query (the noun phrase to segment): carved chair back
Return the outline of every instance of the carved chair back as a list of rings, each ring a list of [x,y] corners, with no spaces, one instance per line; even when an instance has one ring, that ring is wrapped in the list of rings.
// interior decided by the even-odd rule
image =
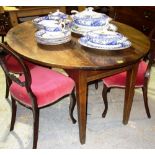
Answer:
[[[18,55],[17,55],[15,51],[13,51],[10,47],[3,43],[0,43],[0,51],[1,49],[0,56],[0,64],[7,78],[12,82],[14,82],[23,87],[25,87],[29,95],[32,100],[32,108],[33,108],[37,107],[36,98],[31,89],[31,86],[32,80],[30,71],[28,67],[24,62],[22,58]],[[22,74],[24,77],[24,81],[22,81],[18,78],[20,77],[15,76],[15,74],[9,71],[9,69],[7,68],[6,61],[8,60],[4,58],[9,54],[14,57],[21,66],[23,72]]]
[[[148,59],[149,59],[150,62],[151,60],[151,63],[154,63],[155,59],[155,26],[150,33],[149,36],[151,44],[149,55]]]

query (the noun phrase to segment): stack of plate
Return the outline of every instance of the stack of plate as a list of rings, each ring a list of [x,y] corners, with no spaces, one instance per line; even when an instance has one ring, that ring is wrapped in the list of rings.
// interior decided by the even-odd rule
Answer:
[[[131,42],[123,35],[117,32],[103,31],[104,32],[98,31],[93,31],[95,32],[90,32],[85,35],[85,36],[80,38],[79,41],[80,44],[87,47],[92,48],[98,49],[111,50],[118,50],[127,48],[131,46]]]
[[[63,31],[55,31],[51,32],[53,31],[40,30],[35,33],[35,37],[38,43],[48,45],[57,45],[65,43],[70,41],[71,39],[71,32],[67,30],[64,29]]]
[[[102,13],[98,13],[94,11],[93,12],[93,8],[89,8],[91,7],[87,8],[83,11],[82,12],[78,12],[73,10],[72,13],[76,13],[77,14],[73,15],[72,16],[73,21],[71,31],[75,33],[84,34],[91,31],[107,29],[115,31],[117,30],[117,27],[115,25],[111,24],[108,23],[112,20],[109,16],[108,16]]]

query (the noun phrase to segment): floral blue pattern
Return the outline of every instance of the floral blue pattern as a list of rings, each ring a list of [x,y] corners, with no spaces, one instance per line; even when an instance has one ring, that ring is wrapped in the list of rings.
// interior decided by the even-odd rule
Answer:
[[[50,16],[42,16],[44,17],[40,17],[36,18],[33,20],[32,21],[38,30],[39,29],[43,29],[46,27],[42,24],[39,23],[44,20],[48,20],[49,22],[49,20],[55,22],[56,23],[55,19],[54,21]]]
[[[90,37],[84,36],[86,37],[82,37],[78,40],[80,44],[87,47],[96,49],[111,50],[118,50],[128,48],[131,46],[131,42],[127,40],[122,41],[118,42],[116,39],[112,40],[109,40],[111,41],[104,39],[107,40],[102,42],[104,43],[100,44],[100,42],[92,42],[92,39],[88,38]]]
[[[110,17],[102,13],[98,13],[94,11],[93,12],[93,8],[87,8],[83,11],[81,12],[77,12],[77,10],[75,15],[72,15],[72,16],[74,23],[80,26],[91,26],[95,27],[102,26],[106,25],[110,20],[113,20]]]
[[[71,32],[67,30],[62,31],[64,32],[60,31],[57,31],[53,32],[55,31],[50,32],[45,30],[40,30],[36,32],[35,35],[36,41],[41,44],[50,45],[57,45],[65,43],[70,41],[71,39]]]
[[[60,10],[55,11],[57,12],[51,13],[48,15],[50,19],[57,20],[61,20],[62,19],[63,20],[68,18],[68,15],[64,13],[59,11]]]

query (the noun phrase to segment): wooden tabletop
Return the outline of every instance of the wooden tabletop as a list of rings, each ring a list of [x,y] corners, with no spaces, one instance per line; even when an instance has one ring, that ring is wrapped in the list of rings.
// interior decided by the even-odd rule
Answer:
[[[127,65],[131,64],[137,61],[143,57],[148,52],[150,47],[150,43],[148,37],[141,32],[127,25],[114,21],[112,22],[118,27],[118,31],[128,37],[132,43],[132,47],[122,50],[111,51],[107,50],[96,50],[92,49],[84,48],[77,42],[78,38],[74,37],[73,36],[71,42],[65,44],[52,46],[37,44],[34,34],[35,36],[36,29],[31,21],[28,22],[25,22],[14,27],[9,31],[6,37],[6,40],[10,47],[20,54],[26,58],[44,65],[58,67],[66,69],[89,69],[93,70],[102,69],[107,69],[118,68]]]

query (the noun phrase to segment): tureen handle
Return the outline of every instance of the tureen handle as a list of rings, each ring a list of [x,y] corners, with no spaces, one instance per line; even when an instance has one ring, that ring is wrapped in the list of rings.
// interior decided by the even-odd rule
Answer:
[[[71,13],[75,13],[75,14],[80,12],[76,10],[71,10]]]
[[[63,31],[65,28],[65,24],[66,26],[65,22],[61,22],[60,25]]]
[[[89,7],[87,8],[86,9],[86,10],[91,11],[95,10],[94,9],[93,7]]]

